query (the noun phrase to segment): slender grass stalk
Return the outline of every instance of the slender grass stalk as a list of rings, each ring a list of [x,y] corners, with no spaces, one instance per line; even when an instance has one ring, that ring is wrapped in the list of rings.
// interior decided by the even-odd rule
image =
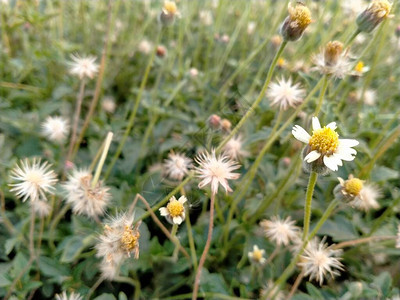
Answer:
[[[319,97],[317,103],[316,109],[314,115],[314,116],[318,116],[322,106],[324,98],[328,85],[329,81],[327,76],[325,74],[322,78],[323,81],[321,91],[319,95]]]
[[[351,45],[355,39],[361,32],[358,28],[352,33],[352,35],[345,41],[344,45],[344,49],[345,48]]]
[[[350,247],[361,244],[368,243],[373,241],[388,240],[396,240],[397,237],[395,236],[374,236],[370,237],[367,237],[349,241],[342,242],[332,246],[333,249],[341,249],[346,247]]]
[[[316,182],[317,182],[318,175],[319,174],[313,171],[310,174],[309,181],[306,193],[305,205],[304,210],[304,214],[303,235],[303,239],[302,237],[303,243],[307,238],[309,230],[311,215],[312,198]]]
[[[293,296],[297,290],[300,284],[304,277],[305,272],[302,270],[297,277],[290,291],[290,292],[287,297],[287,300],[290,300]]]
[[[112,141],[113,133],[109,131],[105,140],[103,151],[96,169],[96,171],[91,184],[92,188],[95,188],[98,181],[100,177],[101,172],[106,158],[108,153],[108,151]]]
[[[209,220],[208,233],[206,243],[203,252],[201,256],[196,274],[194,283],[194,287],[192,295],[192,300],[196,300],[198,296],[198,290],[199,290],[201,274],[203,266],[207,257],[208,252],[211,244],[213,227],[214,211],[215,194],[213,193],[211,194],[210,203],[210,211]]]

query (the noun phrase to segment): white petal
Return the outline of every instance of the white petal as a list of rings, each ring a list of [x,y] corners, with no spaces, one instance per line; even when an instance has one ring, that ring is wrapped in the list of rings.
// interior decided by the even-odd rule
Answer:
[[[338,169],[337,160],[332,156],[324,156],[323,160],[325,165],[330,169],[333,171],[337,171]]]
[[[353,159],[355,158],[351,153],[344,151],[340,151],[334,154],[337,158],[338,158],[342,160],[349,161],[355,160]],[[349,149],[351,149],[350,147]]]
[[[336,153],[340,153],[355,155],[357,154],[357,151],[354,149],[349,147],[338,145],[340,146],[336,149]]]
[[[187,201],[187,198],[183,195],[178,199],[178,203],[179,201],[182,205],[183,204]]]
[[[325,126],[328,128],[332,128],[330,129],[335,130],[337,128],[336,123],[337,122],[332,122],[327,125]]]
[[[181,220],[183,219],[179,216],[173,218],[173,223],[179,225],[181,224],[183,220]]]
[[[165,216],[169,215],[169,213],[167,209],[168,208],[163,207],[159,209],[160,213],[161,216]]]
[[[352,139],[339,139],[339,144],[340,146],[351,147],[357,146],[360,143],[356,140]]]
[[[321,155],[322,154],[315,150],[313,151],[312,151],[303,159],[306,161],[309,163],[310,163],[318,159]]]
[[[304,143],[308,143],[311,137],[301,126],[297,125],[295,125],[292,130],[292,133],[295,138],[300,141]]]
[[[318,117],[313,117],[312,120],[312,124],[313,130],[317,130],[322,128],[321,127]]]

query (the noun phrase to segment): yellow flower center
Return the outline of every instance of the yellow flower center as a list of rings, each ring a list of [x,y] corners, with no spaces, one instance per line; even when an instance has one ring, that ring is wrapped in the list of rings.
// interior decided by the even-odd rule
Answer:
[[[355,71],[360,73],[362,72],[364,67],[364,63],[361,61],[359,61],[356,65],[354,69]]]
[[[343,50],[343,45],[341,42],[337,41],[331,41],[329,42],[328,42],[325,48],[324,55],[325,62],[331,65],[336,63],[338,61],[339,57]]]
[[[163,7],[165,11],[172,15],[176,14],[177,12],[177,7],[174,1],[165,1],[164,5]]]
[[[352,195],[358,195],[363,187],[363,181],[357,178],[352,178],[344,182],[344,188],[346,192]]]
[[[296,24],[300,28],[304,29],[312,22],[310,10],[304,5],[302,4],[297,4],[295,7],[289,6],[288,12],[289,11],[290,20]]]
[[[253,259],[258,262],[262,260],[262,251],[260,250],[254,250],[253,253]]]
[[[181,203],[177,200],[171,200],[167,206],[167,209],[171,217],[176,217],[181,216],[181,215],[184,211],[184,207],[182,203]]]
[[[310,145],[312,150],[315,150],[324,155],[325,154],[332,154],[337,148],[339,144],[339,136],[335,131],[330,128],[326,127],[319,129],[313,131],[313,135],[311,137],[309,141],[309,145]]]
[[[371,3],[370,11],[374,14],[379,18],[385,18],[389,15],[392,5],[389,1],[385,0],[376,0]]]
[[[279,67],[283,67],[285,64],[285,59],[281,58],[279,58],[277,64]]]
[[[138,232],[139,231],[135,232],[128,226],[125,226],[123,234],[121,238],[121,243],[123,244],[123,248],[127,251],[132,251],[137,246],[137,242],[140,236],[140,233]]]

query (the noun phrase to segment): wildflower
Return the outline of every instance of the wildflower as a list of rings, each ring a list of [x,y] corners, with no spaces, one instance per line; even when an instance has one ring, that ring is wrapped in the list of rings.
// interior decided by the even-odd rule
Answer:
[[[56,300],[82,300],[83,298],[80,294],[76,293],[73,292],[68,295],[64,290],[62,293],[63,294],[56,294],[55,296]]]
[[[92,56],[81,57],[77,55],[73,55],[71,56],[72,60],[73,61],[69,63],[71,67],[70,68],[70,73],[73,75],[77,75],[81,80],[87,77],[88,78],[93,79],[93,78],[98,71],[99,67],[95,62],[96,61],[96,57]]]
[[[353,139],[339,139],[339,135],[334,131],[337,127],[335,122],[330,123],[326,126],[322,128],[317,117],[312,118],[313,133],[311,137],[300,125],[295,125],[292,130],[293,136],[300,141],[308,144],[304,150],[304,161],[311,165],[312,170],[321,173],[324,171],[320,168],[325,166],[333,171],[338,171],[338,166],[342,166],[342,160],[349,161],[353,161],[357,152],[352,147],[357,146],[359,142]]]
[[[375,104],[376,100],[376,91],[371,89],[368,89],[364,92],[363,99],[361,99],[362,95],[362,90],[359,90],[356,95],[358,99],[363,100],[364,104],[367,105],[372,106]]]
[[[198,69],[194,68],[190,68],[189,73],[192,78],[196,78],[197,77],[199,73]]]
[[[342,1],[340,2],[344,12],[346,15],[350,15],[354,16],[355,15],[360,11],[360,7],[362,7],[365,3],[365,1],[363,0],[353,0],[349,1]]]
[[[272,35],[271,41],[272,45],[276,48],[280,47],[279,46],[282,42],[282,37],[279,35],[274,35],[273,37]]]
[[[58,116],[54,117],[49,116],[46,119],[42,124],[42,131],[45,136],[51,141],[57,142],[58,143],[62,143],[66,138],[68,134],[69,130],[69,124],[67,120],[63,118]]]
[[[288,11],[289,15],[284,21],[281,27],[280,31],[285,41],[295,41],[301,38],[302,35],[305,30],[312,21],[311,17],[311,13],[309,9],[305,5],[301,3],[297,3],[294,7],[289,2]]]
[[[213,16],[211,11],[207,10],[203,10],[199,12],[199,17],[202,23],[207,26],[212,25],[213,21]]]
[[[343,43],[336,41],[328,42],[325,48],[320,54],[314,55],[312,59],[315,65],[315,67],[311,70],[317,70],[322,74],[331,75],[339,79],[343,78],[346,74],[350,72],[351,67],[350,62],[347,56],[347,51],[343,51]]]
[[[342,178],[338,177],[340,184],[335,187],[334,192],[336,197],[345,201],[350,205],[360,210],[367,211],[371,209],[378,209],[380,204],[376,201],[380,196],[380,191],[374,186],[370,184],[365,184],[363,180],[353,177],[353,175],[349,175],[348,180],[343,180]]]
[[[164,163],[165,172],[168,177],[173,180],[182,181],[183,177],[188,173],[190,168],[192,168],[192,160],[184,155],[185,154],[176,153],[172,151],[168,154],[168,159],[165,160]]]
[[[11,172],[11,179],[15,181],[19,181],[18,183],[10,184],[11,188],[10,191],[15,192],[16,196],[24,202],[28,199],[32,201],[43,200],[47,200],[45,193],[54,194],[55,190],[54,186],[57,181],[57,175],[53,170],[49,170],[52,165],[45,162],[42,164],[40,159],[33,158],[32,164],[28,159],[20,160],[20,165],[17,165]]]
[[[362,32],[366,32],[368,33],[375,29],[384,19],[392,17],[393,16],[389,15],[392,7],[392,5],[389,1],[385,0],[373,0],[367,8],[357,17],[356,22],[358,26],[358,30]]]
[[[151,52],[152,46],[152,44],[147,40],[145,39],[141,41],[138,46],[138,51],[142,53],[147,55],[148,54]]]
[[[283,300],[287,299],[287,298],[283,291],[280,290],[279,286],[274,286],[274,283],[270,280],[269,279],[267,283],[260,291],[260,299],[271,300]]]
[[[159,45],[158,47],[157,45],[156,53],[158,57],[162,57],[161,58],[166,56],[167,54],[167,48],[165,46],[161,45]]]
[[[229,35],[225,34],[223,34],[221,38],[221,41],[224,43],[229,43],[230,39]]]
[[[225,131],[225,132],[229,132],[231,128],[232,125],[230,121],[226,119],[222,119],[220,125],[221,123],[221,129]]]
[[[133,216],[129,216],[125,214],[121,214],[115,218],[113,218],[106,223],[103,233],[99,236],[98,241],[95,247],[97,251],[96,256],[104,258],[100,266],[103,277],[109,279],[113,279],[118,273],[119,266],[124,259],[131,257],[131,253],[133,253],[136,260],[139,256],[139,243],[140,233],[138,229],[140,225],[139,221],[132,229],[133,221]]]
[[[341,250],[335,250],[327,246],[324,239],[319,243],[317,239],[313,239],[307,246],[305,250],[304,255],[301,256],[299,265],[302,267],[305,273],[304,276],[309,276],[310,280],[316,279],[321,286],[328,273],[332,277],[336,276],[340,274],[338,270],[343,270],[343,266],[338,255],[341,255]]]
[[[208,118],[208,123],[211,128],[215,129],[219,129],[221,125],[221,119],[218,115],[214,114],[212,115]]]
[[[400,225],[398,225],[397,230],[396,246],[396,248],[400,249]]]
[[[223,150],[224,152],[229,158],[237,160],[240,157],[247,156],[248,154],[246,150],[245,152],[242,148],[243,141],[241,136],[237,136],[239,137],[233,137],[224,145]]]
[[[183,221],[185,218],[185,211],[184,204],[187,200],[187,199],[183,194],[177,201],[174,195],[169,200],[169,202],[166,207],[163,207],[159,209],[161,216],[165,216],[169,223],[180,225]]]
[[[285,110],[289,107],[295,107],[303,102],[303,98],[305,95],[305,90],[300,88],[300,83],[295,83],[297,84],[292,85],[292,79],[290,78],[286,81],[283,77],[276,83],[271,83],[266,95],[269,97],[272,102],[271,106],[279,105],[281,109]]]
[[[247,28],[247,33],[248,35],[252,35],[254,32],[256,28],[256,23],[252,21],[248,23]]]
[[[202,179],[198,186],[202,188],[210,183],[211,188],[211,192],[215,195],[218,191],[219,184],[224,188],[226,192],[231,192],[232,190],[228,184],[228,180],[234,180],[239,178],[240,174],[232,172],[240,167],[236,161],[230,159],[225,155],[220,155],[217,157],[214,150],[212,150],[211,154],[206,151],[198,155],[195,159],[199,165],[196,170],[198,177]]]
[[[359,61],[354,68],[350,73],[351,75],[355,76],[360,77],[365,73],[369,71],[370,69],[367,65],[366,67],[362,61]]]
[[[285,59],[283,58],[279,58],[277,62],[277,66],[280,68],[284,68],[286,65],[287,64]]]
[[[105,97],[102,102],[102,109],[107,112],[111,114],[114,113],[114,112],[116,108],[116,104],[113,98],[111,97]]]
[[[263,265],[266,261],[267,260],[263,257],[265,253],[265,250],[263,249],[259,249],[257,245],[253,245],[253,251],[248,252],[248,256],[252,263],[260,265]]]
[[[93,188],[92,185],[92,174],[87,170],[79,170],[75,169],[68,177],[68,181],[62,186],[66,192],[66,202],[72,205],[73,212],[77,214],[82,214],[94,218],[102,215],[112,196],[108,192],[109,188],[104,186],[100,180]]]
[[[295,240],[298,235],[299,231],[298,227],[294,225],[296,221],[292,221],[290,217],[286,218],[285,220],[281,220],[280,217],[274,217],[269,220],[261,220],[260,225],[264,231],[265,236],[275,242],[278,246],[283,245],[288,246],[289,242]]]
[[[173,1],[165,1],[160,15],[160,19],[161,23],[165,26],[168,26],[173,24],[175,20],[175,16],[179,15],[179,13],[175,2]]]
[[[30,204],[33,208],[36,214],[41,218],[46,217],[50,214],[51,210],[51,208],[50,204],[46,201],[40,200],[36,200],[38,201],[31,201]]]

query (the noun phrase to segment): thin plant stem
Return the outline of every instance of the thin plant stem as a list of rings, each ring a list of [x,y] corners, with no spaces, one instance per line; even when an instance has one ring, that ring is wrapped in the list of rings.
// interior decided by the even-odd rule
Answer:
[[[344,45],[344,49],[345,48],[351,45],[352,43],[358,35],[359,35],[361,31],[357,28],[349,38],[345,41]]]
[[[33,205],[31,207],[31,219],[30,223],[29,240],[29,249],[30,255],[34,260],[36,256],[35,254],[34,239],[35,220],[35,211]]]
[[[324,75],[322,79],[323,81],[321,91],[319,95],[319,97],[317,103],[316,109],[314,115],[314,116],[318,116],[319,113],[321,109],[323,102],[324,98],[328,85],[329,81],[326,75]]]
[[[102,144],[98,150],[89,167],[89,172],[92,173],[96,164],[98,161],[101,155],[102,155],[106,140],[104,140]]]
[[[2,222],[5,226],[11,235],[13,235],[14,234],[16,230],[15,228],[6,215],[5,203],[5,199],[4,194],[2,190],[0,190],[0,203],[1,201],[0,211],[2,219]]]
[[[135,287],[134,296],[133,300],[138,300],[140,299],[141,289],[141,285],[139,280],[128,277],[118,276],[113,281],[122,283],[126,283],[130,284]]]
[[[91,184],[92,188],[95,188],[98,181],[100,177],[101,172],[106,158],[108,153],[108,151],[112,141],[113,134],[112,132],[108,132],[105,142],[101,157],[97,166],[96,171]]]
[[[266,264],[270,264],[273,260],[281,251],[280,245],[279,247],[278,245],[268,258],[266,262]]]
[[[207,292],[200,292],[200,296],[204,299],[210,299],[229,300],[252,300],[248,298],[239,297],[235,297],[224,294],[219,293]],[[164,300],[183,300],[190,299],[190,298],[192,295],[192,293],[185,293],[187,294],[183,294],[169,297],[161,298]]]
[[[10,286],[9,285],[8,291],[6,295],[3,299],[4,300],[8,300],[14,291],[14,288],[15,290],[17,284],[25,273],[29,270],[34,260],[33,256],[32,258],[31,256],[25,266],[15,278]]]
[[[185,221],[187,229],[187,232],[190,250],[191,254],[192,262],[195,272],[197,269],[197,256],[195,246],[192,229],[190,218],[189,208],[187,205],[185,210],[186,216]],[[183,186],[181,189],[181,194],[186,196],[185,190]]]
[[[176,235],[178,229],[178,225],[177,224],[173,224],[173,226],[171,230],[171,236],[175,239],[173,240],[177,240],[179,241]],[[179,247],[180,243],[176,242],[175,243],[175,248],[173,252],[173,256],[172,256],[175,261],[177,258],[177,254],[178,254],[177,250],[179,250]]]
[[[306,195],[304,211],[304,215],[303,234],[303,239],[302,237],[303,243],[307,238],[309,230],[311,215],[312,198],[316,182],[317,182],[318,175],[319,174],[313,171],[310,174]]]
[[[287,297],[287,300],[290,300],[293,296],[294,294],[297,290],[301,282],[304,277],[305,272],[302,270],[297,277],[290,291],[290,292]]]
[[[354,240],[342,242],[332,246],[333,249],[340,249],[366,243],[374,241],[387,240],[396,240],[397,237],[395,236],[372,236],[374,237],[370,237],[362,238]]]
[[[87,294],[85,298],[86,300],[90,300],[91,296],[104,280],[104,278],[103,277],[99,277],[98,279],[90,289]]]
[[[220,152],[223,148],[223,147],[232,137],[236,135],[236,134],[244,124],[251,116],[260,103],[263,98],[265,97],[265,93],[272,78],[277,62],[284,50],[287,44],[287,41],[283,41],[274,58],[271,64],[265,81],[262,89],[259,94],[259,95],[250,108],[246,112],[239,122],[235,127],[225,138],[219,145],[216,149],[216,152]]]
[[[201,274],[203,266],[207,257],[208,252],[211,244],[213,227],[214,209],[215,196],[217,196],[213,193],[211,194],[210,203],[210,211],[209,220],[208,233],[206,243],[202,254],[199,263],[194,283],[194,287],[192,295],[192,300],[196,300],[198,296],[198,290],[199,290]]]

